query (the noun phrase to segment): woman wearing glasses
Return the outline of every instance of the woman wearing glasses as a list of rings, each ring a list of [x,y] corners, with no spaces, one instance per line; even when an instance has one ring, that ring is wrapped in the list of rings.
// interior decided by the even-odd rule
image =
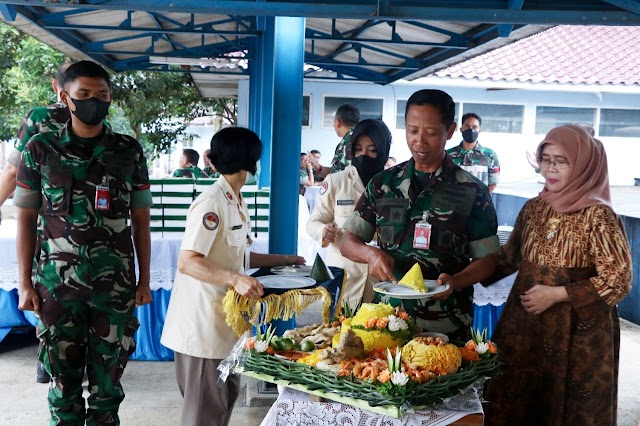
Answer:
[[[487,383],[485,397],[489,402],[487,409],[487,425],[615,425],[617,410],[617,384],[619,353],[619,320],[616,305],[629,292],[631,284],[631,259],[629,246],[622,223],[611,207],[606,156],[603,145],[580,126],[568,125],[551,130],[537,148],[537,157],[541,175],[545,178],[545,186],[539,196],[527,202],[518,216],[512,236],[502,249],[494,280],[519,270],[518,275],[493,336],[504,363],[503,374]]]

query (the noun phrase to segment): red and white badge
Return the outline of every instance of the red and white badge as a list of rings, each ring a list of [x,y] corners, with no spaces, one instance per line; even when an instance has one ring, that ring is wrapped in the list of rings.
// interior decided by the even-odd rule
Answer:
[[[97,185],[96,188],[94,207],[96,210],[105,211],[109,211],[109,188],[106,184],[106,176],[102,181],[102,185]]]
[[[207,212],[203,217],[203,226],[208,230],[212,230],[210,231],[216,230],[219,224],[219,218],[216,213],[211,212]]]
[[[413,248],[420,249],[429,249],[430,244],[431,228],[431,224],[424,222],[418,222],[415,226],[413,242]]]
[[[328,183],[325,181],[323,181],[320,189],[319,194],[322,195],[328,190]]]

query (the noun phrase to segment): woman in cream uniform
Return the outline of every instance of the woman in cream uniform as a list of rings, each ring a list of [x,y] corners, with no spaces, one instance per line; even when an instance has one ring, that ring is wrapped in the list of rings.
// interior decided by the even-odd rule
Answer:
[[[226,128],[215,134],[211,142],[210,160],[221,174],[219,180],[200,195],[191,205],[187,217],[185,233],[178,259],[178,266],[161,340],[163,345],[175,351],[176,382],[184,399],[181,418],[181,426],[227,425],[239,391],[240,381],[238,375],[230,375],[225,383],[218,383],[218,365],[230,352],[238,338],[226,323],[222,303],[228,288],[233,288],[243,296],[257,299],[263,295],[263,289],[255,278],[245,275],[245,265],[252,267],[304,264],[302,257],[248,253],[250,238],[250,214],[240,191],[250,173],[255,175],[257,162],[261,154],[262,144],[255,132],[242,128]]]
[[[361,301],[370,303],[373,299],[373,285],[375,278],[368,276],[368,265],[353,262],[343,257],[340,252],[340,244],[343,232],[342,227],[353,212],[356,204],[371,178],[383,170],[389,155],[391,140],[391,133],[385,124],[380,120],[367,119],[360,122],[353,130],[351,151],[352,163],[343,171],[328,175],[322,184],[316,204],[307,223],[307,231],[314,240],[321,242],[324,247],[328,244],[326,264],[344,269],[347,277],[341,297],[342,301],[348,301],[351,306]]]

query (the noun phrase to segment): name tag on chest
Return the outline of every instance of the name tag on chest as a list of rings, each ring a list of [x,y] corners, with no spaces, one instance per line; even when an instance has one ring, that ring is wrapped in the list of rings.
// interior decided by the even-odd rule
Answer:
[[[337,201],[337,205],[341,206],[348,205],[354,205],[355,203],[355,201],[354,200],[350,200],[346,199],[348,200],[339,200]]]
[[[242,227],[241,223],[240,225],[236,225],[231,227],[231,230],[237,230],[242,228]]]

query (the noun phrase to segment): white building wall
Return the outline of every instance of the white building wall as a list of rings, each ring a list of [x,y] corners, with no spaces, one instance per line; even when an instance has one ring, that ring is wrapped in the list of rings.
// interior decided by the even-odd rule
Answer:
[[[443,89],[457,102],[508,104],[524,105],[523,134],[482,132],[479,138],[480,143],[496,151],[501,163],[501,182],[536,181],[540,178],[526,161],[526,151],[534,153],[539,142],[543,140],[544,136],[535,134],[535,119],[536,105],[553,106],[603,108],[640,108],[640,89],[627,87],[608,87],[580,86],[495,84],[482,82],[464,82],[430,77],[410,82],[401,82],[383,86],[367,83],[354,83],[334,81],[326,82],[304,81],[304,95],[311,95],[310,126],[302,129],[301,151],[316,149],[322,151],[322,163],[328,165],[339,140],[332,127],[323,127],[323,100],[325,96],[383,98],[383,119],[392,131],[393,139],[391,154],[400,161],[408,160],[411,156],[406,144],[404,129],[396,129],[396,105],[398,100],[406,100],[416,91],[425,88]],[[610,185],[633,185],[635,178],[640,177],[640,168],[633,161],[635,151],[640,147],[640,143],[637,138],[601,137],[608,156]],[[248,81],[239,81],[239,123],[246,126],[248,119]],[[461,141],[461,134],[457,130],[445,148],[453,147]]]

